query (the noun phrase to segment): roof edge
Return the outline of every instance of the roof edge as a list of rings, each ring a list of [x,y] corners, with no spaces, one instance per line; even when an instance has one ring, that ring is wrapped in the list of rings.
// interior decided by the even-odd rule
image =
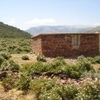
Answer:
[[[73,33],[69,32],[70,33],[64,32],[59,32],[55,33],[40,33],[36,35],[34,35],[30,38],[33,38],[44,35],[60,35],[73,34],[100,34],[100,32],[71,32]]]

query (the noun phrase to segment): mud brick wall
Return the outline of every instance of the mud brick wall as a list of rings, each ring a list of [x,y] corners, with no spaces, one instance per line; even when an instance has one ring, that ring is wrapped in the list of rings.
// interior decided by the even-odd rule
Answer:
[[[71,49],[71,44],[72,40],[71,39],[71,35],[67,35],[67,37],[66,39],[66,35],[62,35],[58,34],[60,35],[48,35],[50,36],[46,35],[42,36],[42,51],[45,56],[55,57],[60,56],[66,56],[64,57],[68,56],[72,55],[70,53],[72,52],[70,51]]]
[[[69,57],[76,57],[81,55],[88,56],[96,56],[99,52],[99,36],[94,34],[81,34],[80,37],[80,44],[79,48],[73,48],[72,43],[72,38],[74,34],[73,35],[71,34],[60,34],[56,35],[45,35],[41,37],[42,39],[42,52],[45,56],[54,57],[60,56]]]
[[[84,35],[85,34],[81,35],[81,39],[80,40],[81,42],[80,49],[79,53],[84,55],[87,56],[95,56],[99,54],[99,35],[97,34],[90,34]]]
[[[32,49],[34,53],[38,54],[42,54],[42,49],[41,40],[41,36],[37,37],[36,36],[33,40],[32,38]]]

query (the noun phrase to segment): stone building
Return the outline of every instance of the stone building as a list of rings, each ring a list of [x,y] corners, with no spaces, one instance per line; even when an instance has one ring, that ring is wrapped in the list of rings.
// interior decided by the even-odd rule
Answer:
[[[32,47],[33,51],[37,54],[42,54],[47,57],[55,57],[59,56],[68,57],[76,57],[81,55],[88,56],[95,56],[99,54],[99,33],[64,33],[56,34],[58,33],[55,33],[51,34],[40,34],[32,37],[32,45],[33,45]]]

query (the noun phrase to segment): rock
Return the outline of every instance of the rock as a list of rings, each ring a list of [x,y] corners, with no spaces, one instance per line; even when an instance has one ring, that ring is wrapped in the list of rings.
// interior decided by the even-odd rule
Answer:
[[[60,80],[62,84],[66,84],[66,80]]]
[[[88,82],[94,81],[91,79],[93,78],[87,78],[83,81]]]
[[[50,72],[45,72],[41,74],[44,76],[51,77],[55,76],[54,75],[54,73]]]
[[[59,75],[60,79],[66,80],[68,77],[68,75],[66,74],[61,74]]]
[[[7,72],[0,72],[0,79],[1,79],[7,76]]]
[[[32,75],[32,79],[35,79],[40,77],[41,75],[41,73],[35,73],[33,74]]]

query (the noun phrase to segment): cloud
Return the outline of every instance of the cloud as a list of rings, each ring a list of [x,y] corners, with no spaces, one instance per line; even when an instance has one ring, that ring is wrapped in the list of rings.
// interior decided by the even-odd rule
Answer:
[[[100,26],[100,23],[95,23],[92,25],[96,26]]]
[[[28,24],[37,26],[38,25],[47,25],[54,24],[55,23],[55,19],[41,19],[35,18],[37,19],[34,19],[26,23]]]
[[[91,23],[87,24],[83,23],[80,25],[87,26],[93,27],[100,26],[100,23]]]
[[[10,24],[12,25],[16,23],[16,19],[14,18],[10,20],[9,23]]]

